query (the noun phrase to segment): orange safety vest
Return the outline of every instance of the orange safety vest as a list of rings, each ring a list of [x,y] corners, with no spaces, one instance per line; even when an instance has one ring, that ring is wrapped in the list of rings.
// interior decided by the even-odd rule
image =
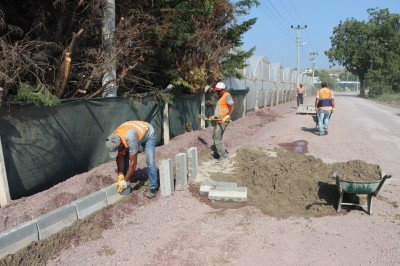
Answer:
[[[140,121],[128,121],[117,127],[113,133],[114,134],[120,137],[121,140],[126,149],[128,146],[126,138],[127,132],[130,128],[134,130],[138,133],[139,141],[141,141],[143,137],[147,132],[150,125],[146,122]]]
[[[332,101],[331,90],[327,88],[321,88],[319,91],[319,100],[317,108],[318,107],[322,107],[333,106]]]
[[[218,114],[221,118],[222,117],[230,113],[232,107],[229,104],[228,105],[226,100],[228,96],[230,96],[231,95],[227,92],[225,92],[219,100],[218,103]]]

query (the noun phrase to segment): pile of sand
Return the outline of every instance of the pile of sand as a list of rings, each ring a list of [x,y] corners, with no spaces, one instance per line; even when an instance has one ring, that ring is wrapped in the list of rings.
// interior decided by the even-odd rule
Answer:
[[[238,150],[235,160],[235,166],[236,170],[234,174],[218,174],[212,177],[214,179],[235,182],[239,185],[248,187],[248,203],[258,207],[267,214],[272,216],[279,217],[299,216],[304,217],[327,215],[335,213],[338,199],[338,190],[331,175],[336,171],[349,179],[364,180],[379,179],[380,175],[380,170],[379,166],[366,163],[362,161],[351,161],[342,163],[326,164],[321,160],[312,156],[295,153],[281,149],[267,150],[255,147],[247,147],[242,149]]]

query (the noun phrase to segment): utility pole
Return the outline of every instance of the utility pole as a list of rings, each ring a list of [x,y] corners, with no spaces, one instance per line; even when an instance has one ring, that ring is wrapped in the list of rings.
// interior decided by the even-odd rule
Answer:
[[[312,71],[312,91],[313,93],[315,88],[314,83],[314,78],[315,62],[316,56],[318,56],[318,53],[316,52],[310,52],[311,60],[310,58],[312,65],[311,63]]]
[[[301,42],[300,30],[306,29],[307,27],[307,25],[304,25],[304,27],[302,27],[299,25],[296,27],[292,25],[291,24],[291,28],[295,30],[296,30],[296,34],[297,52],[297,73],[296,88],[298,88],[300,83],[299,81],[300,67],[300,46],[303,45]]]

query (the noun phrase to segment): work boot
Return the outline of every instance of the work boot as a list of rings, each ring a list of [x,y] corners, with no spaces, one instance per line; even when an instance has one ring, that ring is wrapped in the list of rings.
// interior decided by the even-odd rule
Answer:
[[[150,190],[146,193],[146,197],[151,198],[156,197],[157,193],[157,190],[155,189],[148,189]]]
[[[326,135],[328,135],[328,130],[326,128],[324,131],[325,136]]]
[[[212,151],[211,154],[212,157],[216,159],[220,158],[219,157],[219,155],[214,151]]]
[[[324,132],[319,132],[318,134],[319,136],[323,136],[324,134]]]

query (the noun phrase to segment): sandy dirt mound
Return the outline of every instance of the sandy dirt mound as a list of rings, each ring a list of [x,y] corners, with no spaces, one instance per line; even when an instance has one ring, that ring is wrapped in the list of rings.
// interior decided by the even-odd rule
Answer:
[[[283,218],[292,216],[299,217],[307,217],[334,214],[338,199],[338,192],[335,182],[332,178],[332,174],[336,171],[345,176],[367,179],[367,177],[380,177],[380,171],[379,166],[366,163],[362,161],[352,161],[340,163],[326,164],[321,160],[310,155],[298,154],[282,149],[263,149],[256,147],[246,147],[238,150],[236,157],[229,159],[234,160],[235,172],[220,174],[216,173],[211,175],[212,179],[236,182],[240,186],[244,186],[248,187],[248,203],[255,206],[259,207],[262,211],[271,216]]]

